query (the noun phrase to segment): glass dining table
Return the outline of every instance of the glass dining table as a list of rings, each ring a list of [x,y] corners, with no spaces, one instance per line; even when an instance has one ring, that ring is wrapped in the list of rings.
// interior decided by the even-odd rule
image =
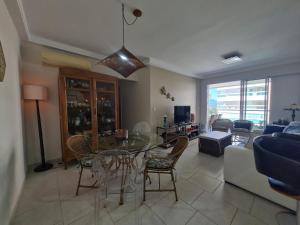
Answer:
[[[153,149],[158,147],[159,145],[163,143],[163,139],[155,134],[129,134],[127,138],[120,138],[114,135],[108,136],[99,136],[98,141],[98,146],[97,155],[102,157],[113,152],[114,156],[109,160],[110,167],[105,169],[107,170],[102,173],[111,174],[112,170],[119,170],[120,174],[122,174],[120,180],[122,181],[120,187],[119,185],[120,200],[119,204],[121,205],[124,204],[124,193],[126,193],[126,187],[125,183],[129,176],[128,176],[127,172],[134,170],[139,170],[139,174],[143,174],[143,166],[148,152]],[[124,160],[124,152],[130,155],[131,160]]]
[[[156,148],[163,143],[163,139],[159,136],[156,134],[129,134],[127,139],[123,138],[120,138],[113,135],[109,136],[99,136],[98,141],[98,151],[109,150],[123,150],[133,154],[136,154],[142,152],[146,152],[152,149]]]

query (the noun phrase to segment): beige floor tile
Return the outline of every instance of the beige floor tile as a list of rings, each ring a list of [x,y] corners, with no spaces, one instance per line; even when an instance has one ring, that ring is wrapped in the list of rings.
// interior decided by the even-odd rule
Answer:
[[[216,224],[204,216],[199,213],[196,213],[190,220],[186,225],[216,225]]]
[[[254,195],[250,193],[232,185],[226,183],[222,183],[214,193],[214,195],[224,200],[238,208],[243,210],[248,213],[249,213],[254,200]]]
[[[70,200],[62,201],[61,203],[63,218],[65,224],[69,224],[74,221],[78,219],[83,216],[84,216],[93,211],[94,211],[95,204],[95,200],[93,199],[87,199],[83,200]]]
[[[71,200],[75,198],[76,198],[76,189],[79,176],[79,169],[76,167],[71,167],[66,170],[61,171],[58,175],[58,183],[60,194],[60,199],[63,200]],[[84,170],[82,177],[81,185],[82,184],[87,185],[91,185],[95,182],[94,177],[93,179],[89,170]],[[80,188],[79,191],[79,196],[86,195],[84,194],[89,193],[91,189],[84,188]]]
[[[116,225],[164,225],[163,221],[149,208],[145,206],[143,206],[139,208],[139,210],[132,212],[117,222],[116,221]]]
[[[69,224],[64,224],[67,225],[114,225],[114,224],[111,219],[107,212],[106,213],[105,208],[100,214],[97,220],[96,219],[95,215],[95,211],[92,211],[87,214],[88,215],[83,216]]]
[[[129,214],[133,212],[140,207],[141,207],[142,203],[138,204],[133,197],[129,199],[129,198],[124,199],[124,203],[123,205],[119,205],[119,195],[115,195],[117,196],[111,196],[109,200],[104,204],[107,206],[105,206],[108,212],[112,219],[115,223],[123,218]]]
[[[232,225],[267,225],[265,224],[252,216],[251,216],[248,214],[242,211],[238,210],[238,211],[233,221]]]
[[[30,175],[24,185],[22,193],[18,202],[18,205],[15,214],[17,216],[28,211],[38,207],[42,206],[47,203],[58,202],[59,200],[58,183],[56,169],[55,171],[47,172],[42,176],[40,174],[34,173]]]
[[[176,186],[179,199],[181,199],[187,203],[190,204],[202,194],[204,190],[200,186],[190,182],[188,180],[184,179],[181,179],[176,182]]]
[[[56,225],[61,224],[63,220],[62,217],[61,213],[60,204],[59,202],[54,202],[50,203],[46,203],[38,207],[28,211],[18,216],[14,217],[13,221],[12,221],[11,225]]]
[[[194,215],[195,211],[191,206],[181,200],[175,201],[174,196],[170,194],[167,195],[167,196],[150,208],[168,225],[182,225],[184,224]]]
[[[232,205],[226,202],[222,199],[217,197],[210,193],[206,192],[205,192],[195,201],[193,202],[192,206],[199,211],[199,213],[203,214],[204,215],[219,225],[228,225],[231,223],[234,216],[236,212],[236,208]]]
[[[255,197],[253,206],[250,214],[259,219],[265,223],[269,225],[277,225],[276,216],[277,213],[283,211],[287,211],[287,210],[267,200],[263,199],[259,197]]]
[[[196,173],[188,179],[190,182],[195,184],[201,187],[205,190],[209,192],[214,192],[216,189],[221,183],[222,182],[216,179],[206,175],[201,172],[197,171],[199,172]]]

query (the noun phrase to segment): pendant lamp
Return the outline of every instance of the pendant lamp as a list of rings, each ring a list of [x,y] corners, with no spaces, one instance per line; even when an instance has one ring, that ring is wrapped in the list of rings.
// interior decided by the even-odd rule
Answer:
[[[141,17],[142,13],[140,9],[134,9],[132,13],[135,17],[134,22],[133,20],[130,24],[126,19],[124,13],[124,5],[122,2],[122,29],[123,27],[122,34],[123,46],[116,52],[102,60],[101,63],[106,66],[116,71],[126,78],[134,72],[139,69],[145,67],[145,64],[135,56],[135,55],[125,48],[124,27],[126,21],[127,26],[128,25],[133,25],[136,21],[138,17]]]

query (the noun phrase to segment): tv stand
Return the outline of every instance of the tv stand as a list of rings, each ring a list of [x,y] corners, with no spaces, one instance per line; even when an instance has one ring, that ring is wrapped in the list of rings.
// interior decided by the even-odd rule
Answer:
[[[200,124],[198,123],[193,123],[189,122],[191,123],[186,123],[178,124],[171,126],[167,127],[159,126],[156,128],[157,134],[163,138],[163,144],[161,144],[161,147],[168,148],[173,146],[176,142],[177,137],[180,136],[186,136],[191,140],[192,140],[199,137],[200,133]]]

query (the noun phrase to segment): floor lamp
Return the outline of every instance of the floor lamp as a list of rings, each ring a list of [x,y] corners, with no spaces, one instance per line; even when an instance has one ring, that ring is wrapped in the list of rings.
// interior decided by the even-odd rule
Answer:
[[[45,171],[52,168],[53,166],[52,164],[48,163],[46,163],[45,158],[42,129],[41,122],[39,105],[39,101],[47,100],[47,88],[42,86],[34,85],[24,85],[23,88],[23,96],[24,100],[34,100],[36,104],[37,117],[38,125],[39,137],[41,156],[41,164],[35,167],[34,170],[36,172],[40,172]]]

